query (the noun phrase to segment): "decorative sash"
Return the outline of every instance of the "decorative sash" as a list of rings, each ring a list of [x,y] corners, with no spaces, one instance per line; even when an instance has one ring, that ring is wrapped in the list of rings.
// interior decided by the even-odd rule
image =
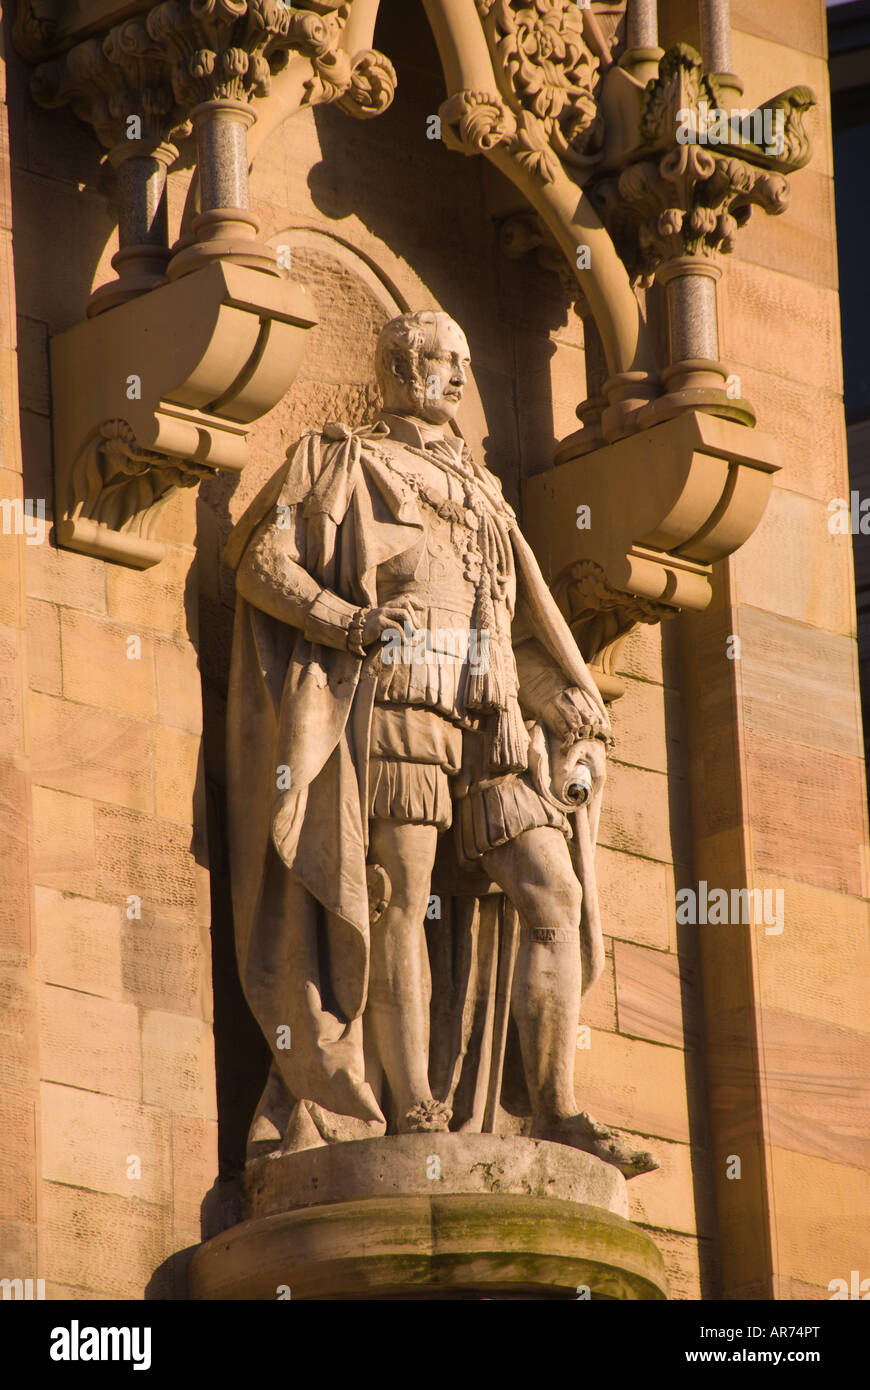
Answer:
[[[512,572],[510,531],[516,520],[512,510],[474,467],[468,449],[464,444],[461,456],[445,442],[435,439],[420,449],[406,443],[405,449],[436,464],[463,484],[463,503],[436,494],[422,478],[386,459],[387,466],[411,487],[421,502],[441,517],[468,529],[473,555],[479,568],[471,626],[477,635],[477,652],[486,653],[486,659],[468,666],[463,704],[469,713],[495,716],[495,726],[490,736],[489,763],[492,770],[500,772],[521,771],[527,766],[528,737],[517,701],[513,663],[504,648],[505,639],[495,619],[495,604],[505,603]]]

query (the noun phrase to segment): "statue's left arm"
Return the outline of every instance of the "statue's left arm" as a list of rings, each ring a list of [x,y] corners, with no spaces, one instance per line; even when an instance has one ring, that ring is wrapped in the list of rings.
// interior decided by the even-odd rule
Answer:
[[[531,636],[514,644],[514,652],[519,683],[518,697],[523,716],[540,723],[564,744],[581,738],[608,737],[609,729],[600,717],[600,711],[585,691],[574,685],[538,640]]]

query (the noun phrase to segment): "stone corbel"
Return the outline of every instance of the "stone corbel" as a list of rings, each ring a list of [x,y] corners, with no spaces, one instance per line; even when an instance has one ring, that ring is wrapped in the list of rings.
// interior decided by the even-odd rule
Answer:
[[[571,629],[605,701],[611,701],[624,694],[624,684],[617,674],[616,667],[628,636],[641,624],[655,624],[676,615],[677,609],[612,588],[601,565],[596,560],[576,560],[561,576],[554,586],[554,596],[568,618]]]
[[[524,493],[524,526],[585,656],[592,665],[606,699],[622,693],[613,668],[619,644],[638,622],[654,622],[681,609],[703,610],[710,602],[712,564],[739,548],[755,530],[763,514],[777,465],[774,441],[759,432],[704,412],[689,410],[643,431],[583,455],[566,449],[555,468],[527,480]],[[564,522],[576,516],[576,527]]]
[[[68,105],[92,128],[118,173],[119,249],[112,261],[119,277],[92,293],[86,322],[51,340],[57,541],[64,546],[143,569],[160,561],[163,551],[153,532],[162,505],[176,487],[191,486],[218,469],[241,470],[249,425],[277,404],[296,377],[307,332],[316,320],[309,294],[288,280],[271,246],[259,240],[259,221],[250,206],[247,132],[256,120],[255,104],[271,92],[273,78],[293,59],[305,65],[304,101],[337,103],[356,116],[376,115],[391,101],[396,78],[389,60],[354,41],[374,26],[371,5],[358,5],[354,23],[353,0],[168,0],[148,6],[85,0],[71,13],[47,1],[21,0],[13,33],[25,57],[39,63],[30,85],[35,101],[46,107]],[[192,131],[196,141],[198,210],[170,247],[165,191],[167,171],[178,155],[177,142]]]
[[[16,50],[29,61],[39,61],[50,51],[58,31],[61,11],[60,0],[18,0],[12,25],[12,37]]]
[[[306,334],[316,320],[305,287],[239,265],[215,260],[198,271],[124,303],[51,339],[51,367],[54,410],[55,512],[58,544],[141,569],[159,562],[164,549],[151,535],[161,505],[176,486],[192,486],[218,468],[240,472],[246,460],[246,437],[251,423],[276,405],[299,370]]]
[[[511,214],[502,220],[498,228],[499,250],[509,260],[519,260],[532,253],[541,268],[556,275],[563,289],[572,302],[579,316],[588,311],[588,306],[579,284],[551,231],[541,219],[531,210]]]

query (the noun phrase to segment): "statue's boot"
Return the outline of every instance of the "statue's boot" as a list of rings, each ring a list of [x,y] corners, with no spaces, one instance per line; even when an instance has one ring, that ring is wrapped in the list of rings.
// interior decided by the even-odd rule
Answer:
[[[418,1103],[407,1112],[398,1127],[400,1133],[429,1132],[447,1132],[452,1114],[450,1108],[444,1104],[435,1100],[426,1100]]]
[[[532,1130],[532,1137],[565,1144],[589,1153],[617,1167],[627,1179],[660,1168],[659,1162],[649,1151],[632,1149],[626,1145],[616,1132],[596,1121],[585,1111],[572,1116],[557,1118],[544,1125],[535,1125]]]

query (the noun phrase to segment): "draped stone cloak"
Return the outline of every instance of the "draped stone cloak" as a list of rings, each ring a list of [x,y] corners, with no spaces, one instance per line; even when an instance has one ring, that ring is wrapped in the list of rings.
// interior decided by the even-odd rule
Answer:
[[[376,678],[376,652],[366,658],[307,639],[303,631],[260,610],[237,593],[227,710],[228,830],[237,957],[245,994],[276,1056],[260,1110],[281,1133],[292,1108],[307,1107],[306,1134],[296,1145],[384,1133],[384,1115],[367,1079],[362,1022],[368,984],[369,924],[366,864],[368,826],[368,741]],[[419,502],[377,455],[380,424],[357,430],[328,424],[321,433],[306,434],[244,513],[228,540],[223,560],[237,570],[254,535],[274,526],[280,560],[300,565],[320,586],[355,606],[377,605],[377,566],[410,548],[424,527]],[[564,684],[584,691],[599,730],[610,731],[602,699],[493,475],[474,464],[475,479],[507,521],[518,580],[513,641],[535,639],[564,676]],[[433,1008],[433,1059],[439,1055],[444,1091],[456,1092],[479,1004],[486,1018],[478,1045],[492,1050],[491,997],[495,983],[497,943],[489,953],[493,986],[484,983],[454,931],[465,936],[484,919],[495,930],[493,914],[468,901],[457,915],[447,903],[444,911],[469,966],[457,980],[455,949],[447,967],[453,979],[438,981],[438,952],[433,953],[433,998],[448,1015],[440,1038]],[[596,804],[573,815],[575,866],[584,889],[580,933],[585,991],[597,979],[605,961],[592,862],[598,815]],[[492,1057],[481,1058],[476,1085],[468,1073],[476,1059],[465,1058],[465,1082],[476,1096],[465,1122],[475,1129],[485,1124],[481,1098]],[[290,1028],[290,1048],[276,1052],[275,1030],[283,1024]]]

